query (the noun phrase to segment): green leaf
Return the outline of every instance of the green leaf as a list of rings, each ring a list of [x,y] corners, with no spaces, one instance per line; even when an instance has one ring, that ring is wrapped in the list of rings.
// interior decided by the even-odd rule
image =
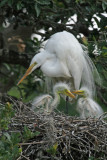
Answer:
[[[22,152],[22,148],[19,148],[19,153],[21,153]]]
[[[32,133],[29,128],[26,126],[24,126],[24,129],[23,136],[25,139],[26,140],[32,138],[33,131]]]
[[[23,5],[21,1],[20,0],[17,4],[17,10],[21,10],[23,7]]]
[[[4,136],[9,140],[7,141],[11,142],[11,138],[9,134],[7,133],[8,132],[4,133]]]
[[[57,151],[58,145],[57,141],[53,146],[48,149],[47,152],[51,154],[51,155],[55,155]]]
[[[40,5],[36,3],[35,5],[35,9],[37,16],[37,18],[40,14],[41,10]]]
[[[11,140],[13,144],[14,145],[15,145],[20,142],[21,138],[20,140],[20,133],[12,133],[11,136]]]
[[[53,148],[56,152],[58,145],[57,141],[53,146]]]
[[[40,135],[40,132],[36,131],[34,134],[34,136],[36,136]]]
[[[103,10],[106,10],[107,6],[107,2],[103,1],[105,2],[102,2],[102,6]]]
[[[105,58],[107,55],[107,47],[103,46],[102,50],[102,54]]]

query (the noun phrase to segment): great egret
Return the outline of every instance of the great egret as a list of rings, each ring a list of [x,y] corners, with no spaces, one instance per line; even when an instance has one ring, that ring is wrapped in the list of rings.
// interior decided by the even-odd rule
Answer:
[[[80,89],[85,91],[84,92],[83,97],[78,99],[77,106],[77,110],[79,113],[81,118],[85,118],[90,117],[94,118],[97,117],[97,118],[103,114],[103,111],[99,104],[92,99],[90,91],[85,87],[86,88],[82,88]]]
[[[56,83],[54,87],[53,86],[53,90],[54,98],[51,96],[47,94],[41,95],[43,96],[36,97],[32,103],[32,106],[33,110],[41,106],[42,106],[42,109],[48,113],[52,112],[57,106],[59,104],[60,100],[60,94],[62,94],[66,96],[68,96],[72,98],[76,98],[75,97],[70,91],[70,89],[69,85],[68,85],[65,83],[59,82],[61,83]],[[44,105],[44,109],[43,107]]]
[[[62,31],[64,32],[60,32],[53,34],[46,44],[44,50],[39,53],[35,55],[31,61],[30,66],[23,77],[22,78],[18,83],[19,84],[32,72],[39,67],[45,75],[52,78],[53,80],[58,81],[65,81],[71,85],[71,90],[79,90],[80,86],[85,86],[90,90],[91,96],[93,96],[95,91],[94,81],[93,74],[93,69],[97,76],[97,71],[94,65],[88,55],[84,50],[83,52],[82,46],[74,36],[70,33],[66,31]]]

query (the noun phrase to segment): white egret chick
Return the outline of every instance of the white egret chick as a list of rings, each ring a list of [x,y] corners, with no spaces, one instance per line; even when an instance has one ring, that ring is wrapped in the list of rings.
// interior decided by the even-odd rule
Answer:
[[[103,111],[99,104],[96,102],[91,98],[91,94],[89,90],[86,88],[82,88],[80,89],[85,91],[84,92],[83,97],[78,99],[77,106],[77,110],[79,113],[81,118],[89,118],[87,117],[97,118],[103,114]]]
[[[32,104],[32,106],[33,110],[34,110],[39,107],[42,106],[43,109],[45,113],[49,113],[51,112],[56,108],[60,101],[60,94],[62,94],[69,97],[74,98],[76,97],[70,92],[70,87],[65,83],[59,82],[61,83],[55,83],[57,84],[53,87],[53,91],[54,97],[51,96],[47,94],[45,94],[41,96],[35,98]],[[43,107],[44,105],[44,109]]]
[[[94,65],[86,52],[83,51],[82,47],[78,41],[74,36],[74,35],[66,31],[62,31],[64,32],[60,32],[56,33],[50,37],[50,38],[47,42],[43,50],[39,53],[35,55],[31,61],[30,66],[23,77],[22,78],[18,83],[18,85],[31,73],[40,66],[40,70],[41,69],[45,76],[52,78],[52,80],[55,80],[55,84],[58,81],[63,81],[70,84],[72,86],[70,86],[72,90],[79,90],[80,86],[85,86],[89,89],[92,96],[94,95],[95,88],[94,84],[93,71],[96,72],[96,76],[97,74],[98,76],[97,71]],[[98,79],[97,76],[96,79]]]

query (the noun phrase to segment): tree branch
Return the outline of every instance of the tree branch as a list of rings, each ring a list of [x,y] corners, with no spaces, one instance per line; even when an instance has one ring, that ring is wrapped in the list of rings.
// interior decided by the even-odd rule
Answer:
[[[20,53],[10,50],[9,51],[4,49],[0,49],[0,63],[16,64],[19,64],[25,67],[28,67],[31,59],[32,57],[32,56],[25,53],[21,54],[23,53]]]

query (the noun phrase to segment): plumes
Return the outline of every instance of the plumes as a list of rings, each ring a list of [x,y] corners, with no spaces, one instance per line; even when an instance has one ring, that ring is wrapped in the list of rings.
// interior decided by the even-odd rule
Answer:
[[[100,86],[101,84],[101,80],[98,72],[94,64],[88,55],[88,51],[86,49],[84,50],[83,50],[83,54],[85,59],[84,63],[84,67],[82,75],[82,85],[80,86],[84,87],[83,86],[87,87],[90,92],[91,96],[94,97],[96,92],[95,82],[97,82]],[[82,44],[83,49],[84,49],[83,45]]]

